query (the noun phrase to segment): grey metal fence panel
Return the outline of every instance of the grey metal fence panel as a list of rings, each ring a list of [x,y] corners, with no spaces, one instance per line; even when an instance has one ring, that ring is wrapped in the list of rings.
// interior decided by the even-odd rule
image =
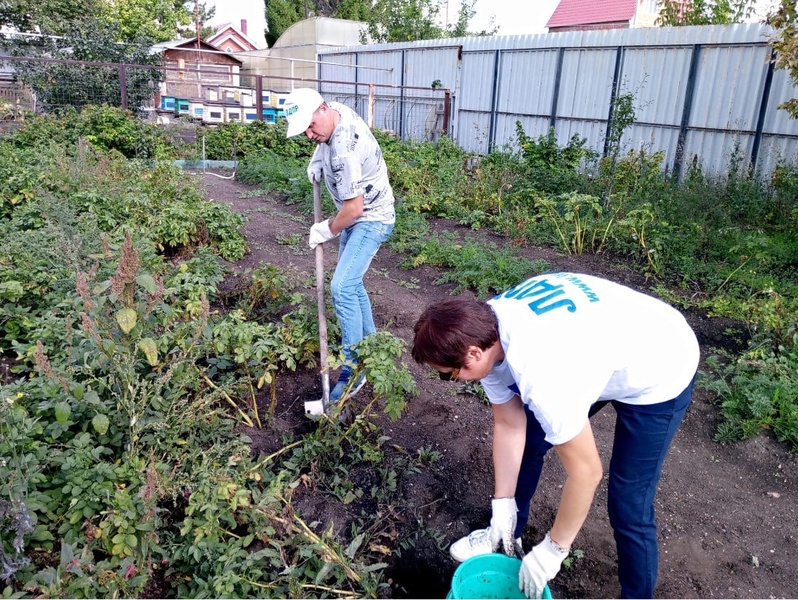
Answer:
[[[495,125],[496,141],[494,145],[495,149],[503,149],[512,150],[517,149],[517,123],[520,123],[524,133],[530,137],[537,137],[542,134],[535,132],[547,132],[549,125],[549,117],[543,117],[521,116],[509,114],[505,114],[498,117]]]
[[[490,116],[494,96],[493,83],[496,66],[497,52],[492,50],[475,52],[468,55],[468,60],[462,60],[460,84],[457,96],[457,104],[453,121],[452,136],[462,148],[469,152],[483,154],[489,151],[487,135],[490,127]]]
[[[765,67],[771,50],[765,45],[758,47],[702,47],[694,105],[690,126],[695,127],[739,131],[751,131],[755,129],[766,70]]]
[[[358,65],[366,67],[372,67],[372,70],[364,70],[358,72],[358,82],[366,82],[375,84],[392,85],[402,85],[401,81],[403,65],[403,57],[404,53],[401,49],[393,51],[381,53],[371,52],[363,52],[358,55]]]
[[[558,120],[555,131],[559,145],[564,145],[575,135],[587,140],[586,147],[591,149],[600,154],[602,153],[603,149],[606,130],[606,123],[598,121],[584,120],[575,120],[565,119],[563,120]]]
[[[798,138],[798,119],[790,118],[787,112],[778,108],[779,104],[793,97],[798,97],[798,92],[789,79],[788,73],[782,70],[774,73],[771,91],[767,107],[767,111],[764,124],[764,130],[767,134],[791,136]],[[798,142],[795,138],[792,143]]]
[[[785,71],[776,71],[773,75],[773,82],[763,125],[762,145],[757,163],[760,172],[767,174],[772,173],[778,164],[786,161],[794,163],[798,162],[798,119],[791,119],[786,110],[779,110],[778,105],[788,99],[798,97],[797,93]]]
[[[459,71],[459,55],[461,51],[460,45],[438,48],[422,48],[406,50],[404,65],[404,81],[403,85],[419,87],[431,87],[437,80],[443,88],[454,89],[458,85]]]
[[[746,157],[750,155],[751,148],[753,141],[753,135],[739,132],[731,135],[720,131],[704,131],[698,130],[692,132],[688,138],[685,150],[686,161],[683,169],[684,173],[689,166],[695,162],[707,173],[723,174],[728,172],[728,168],[732,160],[738,161],[738,165],[745,165]]]
[[[623,60],[623,69],[619,87],[620,94],[631,93],[634,97],[634,105],[638,122],[678,127],[680,123],[681,111],[684,105],[685,87],[684,75],[689,71],[692,47],[674,46],[672,47],[652,48],[640,47],[625,49]]]
[[[433,79],[419,84],[428,74],[421,66],[425,56],[433,55],[433,61],[446,67],[444,77],[454,82],[457,75],[458,46],[422,51],[418,49],[394,48],[381,51],[363,50],[355,52],[341,51],[328,52],[320,56],[321,61],[338,62],[346,61],[357,66],[356,85],[342,85],[327,80],[333,79],[335,68],[322,63],[319,68],[320,88],[322,95],[335,91],[348,96],[339,100],[352,107],[363,117],[367,116],[370,90],[369,85],[374,85],[374,126],[396,132],[404,139],[431,139],[442,134],[443,112],[442,93],[432,88]],[[410,85],[428,89],[408,89]]]
[[[402,64],[402,50],[381,53],[366,52],[358,55],[358,66],[371,67],[371,69],[358,70],[358,82],[366,82],[383,85],[395,85],[397,74],[401,72]],[[396,109],[395,92],[389,88],[380,88],[379,95],[375,102],[374,109],[374,125],[379,128],[399,131],[399,117]],[[365,86],[358,86],[355,111],[364,116],[368,114],[368,101],[369,89]]]
[[[636,122],[624,132],[620,142],[623,152],[644,150],[648,152],[660,151],[664,153],[663,165],[673,165],[676,158],[680,126],[687,86],[683,74],[688,73],[692,55],[692,46],[672,46],[668,47],[634,47],[623,49],[622,68],[618,83],[618,95],[632,94]]]
[[[762,159],[758,164],[759,171],[764,174],[772,174],[775,168],[785,162],[796,164],[798,161],[798,147],[794,139],[779,137],[767,137],[762,141],[763,146]]]
[[[484,155],[490,151],[488,140],[488,132],[490,128],[490,116],[489,112],[473,112],[469,113],[460,113],[458,127],[459,135],[457,139],[458,145],[468,152]]]
[[[544,135],[553,123],[558,140],[564,144],[575,133],[587,138],[588,147],[604,152],[612,101],[618,94],[633,93],[636,123],[623,133],[623,148],[665,152],[663,167],[680,171],[695,158],[709,171],[724,172],[735,147],[745,153],[745,160],[755,160],[760,171],[769,172],[780,156],[794,156],[798,150],[798,123],[776,107],[798,93],[784,72],[769,72],[771,28],[757,23],[728,26],[657,28],[438,40],[338,49],[361,58],[367,54],[405,51],[414,58],[405,62],[401,73],[393,72],[394,85],[408,79],[426,85],[444,73],[460,72],[453,89],[454,99],[451,134],[465,151],[481,153],[514,141],[516,120],[521,122],[528,136]],[[462,45],[460,60],[437,49]],[[428,61],[422,58],[430,51],[436,52]]]
[[[403,64],[403,85],[414,89],[402,89],[403,98],[402,133],[405,138],[428,140],[436,138],[441,132],[443,112],[442,93],[433,89],[433,85],[448,89],[455,89],[459,82],[459,56],[462,50],[458,44],[439,48],[417,48],[405,50]]]
[[[571,119],[606,120],[608,116],[616,58],[616,50],[614,48],[585,50],[577,49],[565,51],[561,87],[557,109],[557,113],[560,118]]]
[[[496,51],[472,52],[464,58],[461,69],[461,79],[458,104],[459,111],[490,111],[493,92],[493,73],[495,65]]]
[[[794,163],[798,162],[798,119],[790,118],[786,111],[778,109],[778,105],[789,98],[798,96],[786,72],[778,71],[773,74],[773,81],[770,96],[767,103],[763,126],[762,147],[757,165],[759,171],[765,174],[772,173],[778,164],[786,161]]]
[[[648,155],[658,151],[663,152],[664,156],[661,164],[663,168],[674,163],[679,135],[679,129],[672,127],[663,127],[635,124],[629,127],[622,140],[622,156],[632,152],[644,151]]]
[[[534,116],[550,116],[551,102],[554,91],[554,80],[551,75],[557,68],[558,53],[556,49],[544,50],[512,51],[502,53],[500,77],[498,82],[499,100],[497,108],[500,112]]]
[[[317,68],[317,78],[331,81],[342,82],[357,81],[358,76],[357,65],[357,55],[352,53],[326,55],[318,58],[335,64],[319,64]],[[323,90],[329,93],[332,92],[354,94],[357,86],[349,84],[334,84],[330,83],[324,85]],[[345,64],[351,66],[342,66]]]

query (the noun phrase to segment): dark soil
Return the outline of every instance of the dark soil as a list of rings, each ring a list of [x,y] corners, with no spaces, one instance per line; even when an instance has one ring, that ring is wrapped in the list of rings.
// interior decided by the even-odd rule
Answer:
[[[666,461],[657,500],[661,558],[657,598],[771,598],[798,597],[797,491],[798,459],[766,431],[756,439],[725,446],[712,440],[720,417],[710,394],[699,388]],[[489,522],[493,476],[491,460],[492,421],[490,407],[454,384],[439,381],[407,356],[405,362],[417,379],[420,395],[410,400],[408,411],[398,422],[379,416],[390,441],[413,455],[420,447],[435,448],[444,458],[408,480],[403,491],[408,504],[427,527],[444,533],[448,543]],[[312,278],[315,270],[314,254],[304,246],[310,222],[291,207],[238,182],[207,174],[199,176],[209,199],[226,202],[249,219],[246,226],[250,252],[232,267],[226,286],[236,286],[236,276],[264,261]],[[378,327],[411,343],[414,320],[428,303],[448,296],[453,287],[433,284],[440,274],[426,266],[408,272],[399,266],[403,258],[383,246],[365,277]],[[606,510],[606,486],[600,486],[591,512],[573,547],[584,554],[550,583],[555,598],[609,598],[618,596],[614,544]],[[445,598],[456,564],[429,538],[421,537],[415,545],[388,560],[393,597]],[[256,454],[279,448],[281,430],[305,431],[312,426],[303,416],[303,402],[321,397],[321,381],[317,371],[281,374],[278,380],[276,422],[272,429],[248,431]],[[562,256],[550,249],[522,248],[518,252],[531,259],[546,258],[553,271],[576,271],[602,276],[645,291],[647,278],[604,256]],[[550,454],[523,538],[527,549],[539,541],[551,524],[565,476],[554,454]],[[713,347],[740,348],[746,330],[733,322],[692,313],[686,315],[697,333],[705,357]],[[308,491],[297,504],[316,521],[344,526],[345,507]],[[605,466],[611,450],[614,415],[609,407],[594,417],[592,423]],[[325,269],[334,270],[337,248],[335,244],[325,244]],[[371,389],[369,385],[353,399],[356,407],[367,404]],[[303,241],[296,247],[279,242],[296,233]],[[439,222],[432,227],[453,229],[451,222]],[[461,235],[487,235],[461,228]],[[398,535],[409,535],[411,523]],[[491,237],[500,246],[507,241]]]

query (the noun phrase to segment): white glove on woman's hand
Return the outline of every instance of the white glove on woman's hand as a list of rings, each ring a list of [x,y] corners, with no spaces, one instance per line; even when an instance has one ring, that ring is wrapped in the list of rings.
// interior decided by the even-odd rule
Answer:
[[[328,220],[325,220],[313,225],[310,230],[309,241],[309,248],[314,249],[318,244],[323,243],[337,236],[330,229]]]
[[[492,500],[492,518],[490,524],[490,536],[492,549],[495,553],[501,544],[505,553],[509,556],[515,556],[514,534],[517,522],[517,505],[514,498],[500,498]]]
[[[308,178],[311,184],[315,182],[321,182],[322,178],[322,171],[320,163],[312,163],[307,167],[307,172]]]
[[[519,572],[519,588],[529,599],[540,599],[547,583],[559,572],[562,563],[569,554],[569,549],[562,549],[553,542],[548,532],[543,541],[537,545],[523,558],[521,568]]]

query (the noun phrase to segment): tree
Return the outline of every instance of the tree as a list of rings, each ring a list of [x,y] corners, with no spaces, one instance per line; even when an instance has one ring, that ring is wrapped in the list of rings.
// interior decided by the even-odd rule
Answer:
[[[445,0],[265,0],[268,30],[267,41],[270,46],[293,24],[310,16],[322,16],[366,22],[366,26],[361,33],[361,40],[364,44],[369,40],[380,43],[409,41],[447,37],[458,37],[468,35],[493,35],[498,28],[476,32],[468,32],[468,24],[475,14],[474,5],[477,0],[462,0],[457,21],[448,30],[440,24]]]
[[[776,68],[788,71],[793,84],[798,85],[798,34],[798,11],[794,0],[781,0],[780,6],[768,19],[769,24],[773,27],[774,33],[771,39],[776,55]],[[779,108],[786,110],[794,118],[798,118],[798,99],[793,98],[781,104]]]
[[[194,22],[194,12],[190,11],[184,0],[105,0],[102,5],[100,13],[100,20],[118,26],[121,41],[127,41],[143,37],[150,38],[157,42],[173,40],[177,36],[178,28]]]
[[[353,20],[358,21],[369,21],[372,13],[372,2],[369,0],[340,0],[334,10],[331,16],[336,18]]]
[[[411,41],[444,37],[445,31],[438,25],[441,8],[441,0],[376,0],[370,17],[367,22],[367,32],[372,40],[379,43]]]
[[[484,30],[477,32],[472,32],[468,31],[468,26],[471,20],[476,14],[474,7],[476,0],[462,0],[457,20],[447,33],[447,37],[484,36],[495,35],[498,30],[492,17],[490,21],[490,26],[488,30]]]
[[[308,0],[265,0],[265,6],[267,26],[266,40],[270,48],[288,28],[295,23],[306,18],[308,16],[307,12]]]
[[[151,38],[140,37],[128,43],[117,42],[121,34],[118,25],[110,25],[96,20],[78,23],[62,37],[45,37],[25,46],[19,45],[13,48],[15,54],[31,57],[38,55],[50,58],[84,61],[138,64],[149,68],[129,68],[125,70],[128,107],[135,109],[152,100],[156,83],[162,80],[161,57],[150,52],[153,42]],[[37,102],[46,110],[66,106],[79,108],[91,104],[119,106],[121,102],[121,86],[118,69],[114,67],[82,66],[76,64],[32,61],[14,62],[17,76],[36,93]]]
[[[6,26],[20,32],[33,32],[48,33],[54,35],[61,35],[70,29],[73,23],[86,21],[96,17],[100,10],[103,0],[0,0],[0,26]]]
[[[659,15],[658,24],[664,26],[711,25],[715,25],[739,23],[753,14],[755,0],[663,0]]]
[[[144,37],[151,38],[157,42],[175,39],[178,33],[178,28],[194,22],[194,1],[189,4],[182,0],[0,0],[0,26],[7,26],[20,32],[37,32],[44,35],[61,36],[73,30],[82,23],[97,21],[117,26],[120,41],[129,41]],[[200,4],[202,17],[205,21],[212,16],[215,9],[208,11]]]
[[[200,38],[204,40],[212,37],[215,32],[215,28],[205,25],[215,14],[216,10],[215,6],[208,7],[206,3],[191,2],[186,5],[192,15],[191,22],[187,25],[178,27],[178,34],[183,38],[195,38],[197,34],[196,30],[198,21],[200,28]]]

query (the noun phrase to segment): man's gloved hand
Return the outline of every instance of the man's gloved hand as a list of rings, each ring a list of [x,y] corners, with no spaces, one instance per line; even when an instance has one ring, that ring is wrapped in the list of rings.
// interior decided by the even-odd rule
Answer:
[[[498,498],[492,500],[492,518],[490,524],[490,534],[492,549],[495,553],[501,544],[505,553],[509,556],[515,556],[514,534],[517,522],[517,505],[514,498]]]
[[[311,162],[307,169],[308,178],[311,184],[317,182],[321,182],[322,178],[322,174],[321,163]]]
[[[312,250],[319,244],[334,238],[338,234],[334,234],[331,230],[327,219],[313,225],[310,230],[309,241],[309,246]]]
[[[529,599],[540,599],[546,585],[559,571],[562,563],[569,554],[569,549],[562,549],[553,542],[548,532],[543,541],[537,545],[523,558],[521,568],[519,572],[519,588]]]

